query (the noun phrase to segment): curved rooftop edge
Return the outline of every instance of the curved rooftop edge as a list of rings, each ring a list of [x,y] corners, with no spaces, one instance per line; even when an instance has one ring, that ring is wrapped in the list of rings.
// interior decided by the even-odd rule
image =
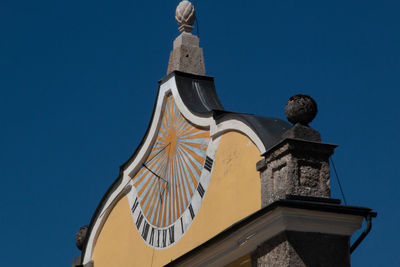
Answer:
[[[250,114],[240,113],[225,110],[220,101],[217,94],[213,77],[191,74],[178,71],[174,71],[159,81],[159,87],[172,77],[175,77],[177,88],[180,96],[187,107],[194,114],[201,117],[213,117],[217,125],[233,119],[238,120],[244,123],[253,130],[262,142],[267,151],[282,140],[282,134],[290,128],[290,124],[282,120],[275,118],[263,117]],[[93,228],[94,223],[102,211],[107,200],[110,196],[119,186],[122,180],[124,170],[136,157],[140,149],[143,145],[148,136],[150,127],[156,108],[159,92],[158,90],[152,113],[145,135],[132,155],[125,163],[121,165],[118,177],[109,188],[102,198],[91,219],[81,255],[85,255],[89,236]],[[81,256],[82,262],[84,257]]]
[[[213,77],[207,76],[203,76],[186,73],[178,71],[174,71],[159,82],[159,86],[160,85],[167,81],[172,77],[175,77],[177,88],[180,96],[185,104],[189,109],[193,113],[199,116],[210,116],[214,110],[224,110],[224,109],[217,95]]]
[[[236,119],[243,122],[255,132],[262,141],[266,151],[267,151],[280,141],[284,132],[285,132],[292,126],[285,121],[277,118],[264,117],[250,114],[228,111],[224,109],[219,99],[217,94],[213,77],[190,74],[178,71],[174,71],[159,82],[160,86],[162,84],[174,76],[176,80],[177,87],[180,95],[185,104],[191,112],[199,116],[208,116],[212,115],[215,120],[217,125],[230,119]]]
[[[268,151],[282,140],[282,136],[291,126],[286,122],[277,118],[263,117],[250,114],[242,113],[231,112],[222,110],[223,111],[214,111],[214,118],[216,121],[217,125],[223,122],[233,118],[242,121],[247,125],[255,132],[262,142],[265,148],[265,151]]]

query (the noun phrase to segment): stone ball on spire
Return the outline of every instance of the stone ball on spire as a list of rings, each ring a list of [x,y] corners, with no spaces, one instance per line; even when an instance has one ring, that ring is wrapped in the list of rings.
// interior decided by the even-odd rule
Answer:
[[[303,125],[307,125],[314,119],[316,115],[318,110],[317,108],[317,104],[312,97],[307,95],[299,94],[290,97],[285,108],[285,113],[288,121],[294,124],[299,123]]]
[[[175,18],[179,26],[179,30],[182,32],[191,32],[193,29],[193,25],[195,21],[196,17],[195,13],[195,9],[192,3],[186,0],[182,0],[179,4],[176,9],[176,11]]]

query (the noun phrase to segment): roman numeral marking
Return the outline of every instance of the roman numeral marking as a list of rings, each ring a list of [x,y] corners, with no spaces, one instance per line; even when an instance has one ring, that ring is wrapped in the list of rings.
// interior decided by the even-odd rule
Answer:
[[[174,225],[172,225],[169,229],[169,236],[170,244],[174,243],[175,239],[174,238]]]
[[[139,203],[138,200],[138,198],[136,198],[134,203],[131,209],[132,213],[133,214],[137,207]]]
[[[152,227],[151,226],[151,230],[149,244],[153,246],[154,242],[154,230],[156,230]]]
[[[202,185],[201,184],[200,182],[197,188],[198,193],[200,194],[201,198],[203,198],[205,191]]]
[[[163,247],[166,247],[167,237],[167,230],[166,229],[162,230],[163,232],[163,242],[162,243]]]
[[[144,240],[147,240],[147,238],[149,230],[150,225],[146,222],[148,221],[146,221],[145,220],[144,225],[142,232],[142,236]]]
[[[157,230],[158,234],[157,243],[157,247],[160,247],[160,230]]]
[[[138,219],[136,223],[136,224],[138,231],[140,227],[143,219],[143,215],[141,211],[138,217]]]
[[[183,220],[181,216],[180,223],[181,221],[181,225],[182,235],[184,233]]]
[[[211,172],[212,167],[213,163],[213,159],[211,159],[211,158],[207,156],[205,161],[204,168],[210,172]]]
[[[193,220],[195,216],[191,203],[189,206],[190,213],[192,220]]]

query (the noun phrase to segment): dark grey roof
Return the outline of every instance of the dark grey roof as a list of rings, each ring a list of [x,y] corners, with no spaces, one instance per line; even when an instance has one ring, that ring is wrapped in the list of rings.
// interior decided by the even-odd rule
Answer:
[[[283,133],[285,133],[291,126],[286,122],[277,118],[263,117],[250,114],[224,111],[216,111],[214,114],[217,124],[221,123],[225,120],[235,118],[243,122],[251,128],[258,136],[263,143],[266,150],[267,151],[280,142],[282,138]]]
[[[216,91],[213,77],[196,75],[175,71],[160,81],[160,85],[172,76],[175,76],[178,91],[183,101],[191,112],[199,116],[209,116],[212,114],[217,123],[217,124],[229,119],[237,119],[248,125],[259,137],[263,143],[266,150],[268,150],[280,141],[283,133],[287,131],[291,126],[285,121],[275,118],[263,117],[250,114],[240,113],[225,110],[218,98]]]
[[[209,115],[215,110],[223,110],[223,106],[221,104],[217,95],[214,83],[213,77],[203,76],[194,75],[176,71],[171,74],[174,75],[176,80],[177,88],[182,99],[185,104],[190,110],[193,113],[200,116]]]

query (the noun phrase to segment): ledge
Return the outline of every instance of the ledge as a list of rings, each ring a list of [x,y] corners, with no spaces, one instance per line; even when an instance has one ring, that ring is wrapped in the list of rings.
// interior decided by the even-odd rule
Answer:
[[[377,214],[368,208],[349,206],[344,206],[337,204],[338,200],[332,201],[324,201],[324,199],[297,198],[292,196],[291,199],[279,200],[241,220],[201,245],[178,258],[165,266],[222,266],[231,262],[235,259],[253,251],[261,244],[276,235],[284,231],[314,232],[339,235],[351,236],[357,229],[361,228],[363,218],[368,215],[376,218]]]

